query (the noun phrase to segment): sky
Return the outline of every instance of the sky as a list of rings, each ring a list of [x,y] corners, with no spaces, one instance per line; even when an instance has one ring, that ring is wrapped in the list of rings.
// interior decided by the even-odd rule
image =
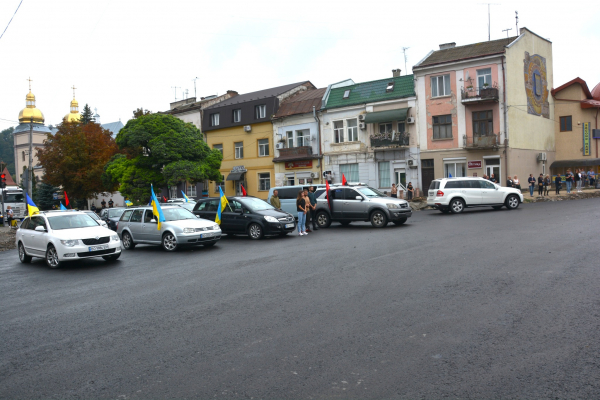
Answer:
[[[46,124],[57,125],[68,112],[74,85],[81,110],[86,103],[97,109],[103,123],[130,120],[133,110],[140,107],[156,112],[168,110],[170,101],[194,96],[195,89],[198,98],[234,90],[240,94],[307,80],[320,88],[350,78],[358,83],[392,76],[391,69],[400,68],[403,74],[442,43],[456,42],[458,46],[488,40],[488,5],[480,0],[449,1],[327,0],[252,0],[193,1],[175,0],[22,0],[21,5],[0,41],[0,130],[17,125],[19,111],[24,107],[30,77],[38,108],[44,113]],[[553,42],[554,88],[576,77],[584,78],[591,90],[600,80],[600,8],[597,0],[572,0],[567,3],[555,1],[496,0],[491,5],[491,40],[507,37],[504,29],[511,28],[509,35],[516,35],[515,10],[519,12],[519,27],[524,27]],[[21,0],[1,0],[0,5],[0,30],[4,31]]]

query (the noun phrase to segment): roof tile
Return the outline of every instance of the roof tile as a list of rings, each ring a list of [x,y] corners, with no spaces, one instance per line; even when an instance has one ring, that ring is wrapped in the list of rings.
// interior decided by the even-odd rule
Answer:
[[[275,118],[279,118],[287,116],[312,112],[313,106],[318,110],[321,108],[321,102],[327,88],[320,88],[322,89],[309,90],[296,94],[286,99],[281,103],[277,113],[275,114]]]
[[[328,98],[327,103],[323,108],[327,109],[352,105],[359,104],[416,96],[414,85],[414,79],[413,75],[406,75],[398,77],[394,77],[373,81],[332,89]],[[394,87],[392,91],[386,92],[387,85],[394,81]],[[344,98],[344,93],[349,90],[349,97]]]
[[[413,67],[413,69],[447,62],[480,57],[495,54],[504,53],[505,47],[514,41],[518,37],[512,37],[489,41],[482,42],[435,51],[431,54],[419,64]]]

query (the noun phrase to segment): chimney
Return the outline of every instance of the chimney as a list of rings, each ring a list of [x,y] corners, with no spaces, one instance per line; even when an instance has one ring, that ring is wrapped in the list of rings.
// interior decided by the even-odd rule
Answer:
[[[392,70],[393,76],[394,77],[399,77],[401,73],[401,69],[394,69]]]
[[[450,42],[452,43],[439,44],[440,50],[443,50],[453,48],[457,45],[456,44],[455,42]]]

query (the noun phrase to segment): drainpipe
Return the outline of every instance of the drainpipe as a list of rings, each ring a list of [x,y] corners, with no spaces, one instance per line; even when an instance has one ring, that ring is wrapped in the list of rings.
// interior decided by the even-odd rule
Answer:
[[[320,120],[316,112],[316,108],[317,107],[313,106],[313,116],[315,120],[317,123],[317,129],[318,151],[318,156],[322,156],[321,142],[320,137],[321,136],[320,129]],[[320,157],[319,162],[320,179],[323,180],[323,159],[321,158]]]
[[[506,82],[504,62],[504,57],[501,57],[502,66],[503,84],[503,90],[504,112],[504,117],[505,139],[504,143],[505,159],[505,180],[508,175],[508,117],[508,107],[506,103]]]

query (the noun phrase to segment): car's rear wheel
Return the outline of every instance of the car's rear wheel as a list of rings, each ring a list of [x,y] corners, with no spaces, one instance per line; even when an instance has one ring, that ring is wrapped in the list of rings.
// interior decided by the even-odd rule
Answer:
[[[165,251],[171,252],[176,250],[177,246],[177,241],[174,235],[170,232],[166,232],[163,236],[162,241],[162,246]]]
[[[503,207],[501,206],[493,206],[491,207],[495,210],[499,210]]]
[[[518,208],[519,204],[519,199],[514,195],[509,195],[506,200],[506,205],[507,209],[512,210]]]
[[[383,211],[379,210],[375,210],[371,215],[370,220],[373,227],[380,228],[387,226],[388,222],[388,221],[387,217]]]
[[[102,256],[102,258],[106,261],[116,261],[121,256],[121,252],[119,252],[119,253],[107,256]]]
[[[450,204],[450,211],[453,213],[457,214],[463,212],[465,207],[464,202],[460,199],[453,199]]]
[[[123,247],[127,250],[132,250],[134,249],[136,244],[134,243],[132,238],[130,234],[126,231],[122,233],[122,241]]]
[[[24,248],[23,244],[20,241],[18,247],[19,254],[19,258],[21,263],[30,263],[32,259],[32,257],[27,255]]]
[[[329,215],[325,212],[319,212],[316,217],[319,228],[325,228],[329,227],[331,223],[331,219]]]
[[[251,239],[257,240],[262,238],[263,236],[263,230],[262,228],[259,224],[253,223],[248,227],[248,234]]]
[[[47,266],[53,269],[60,267],[62,263],[60,262],[57,251],[53,245],[49,245],[47,249],[45,258]]]

